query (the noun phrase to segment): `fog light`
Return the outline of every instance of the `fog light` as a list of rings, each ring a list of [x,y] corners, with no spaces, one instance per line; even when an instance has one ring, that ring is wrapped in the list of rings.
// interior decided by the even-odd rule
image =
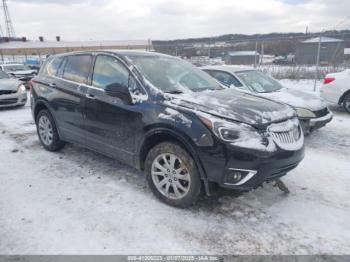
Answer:
[[[233,175],[233,180],[236,182],[240,181],[242,176],[243,175],[239,172],[234,172]]]
[[[227,174],[226,178],[226,182],[231,184],[235,184],[239,182],[242,179],[243,175],[240,171],[231,171]]]
[[[256,174],[257,174],[257,171],[253,170],[238,169],[230,168],[226,174],[224,183],[227,185],[241,185],[248,181],[250,179]]]

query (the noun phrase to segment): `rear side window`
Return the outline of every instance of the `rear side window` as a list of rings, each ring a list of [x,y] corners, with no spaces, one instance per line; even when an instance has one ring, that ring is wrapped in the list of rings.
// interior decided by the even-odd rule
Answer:
[[[236,87],[242,87],[242,85],[235,77],[228,73],[220,71],[209,71],[209,74],[219,81],[221,83],[229,87],[232,85]]]
[[[77,55],[73,56],[68,56],[67,59],[63,73],[63,78],[72,81],[85,84],[88,84],[88,78],[92,61],[92,56],[88,55]]]
[[[62,57],[56,57],[54,58],[48,62],[45,68],[44,73],[45,74],[53,76],[56,76],[62,63],[63,59]]]
[[[104,89],[109,85],[117,83],[124,86],[128,86],[129,74],[128,70],[125,67],[121,62],[112,56],[102,55],[97,56],[94,68],[92,83],[93,86]]]

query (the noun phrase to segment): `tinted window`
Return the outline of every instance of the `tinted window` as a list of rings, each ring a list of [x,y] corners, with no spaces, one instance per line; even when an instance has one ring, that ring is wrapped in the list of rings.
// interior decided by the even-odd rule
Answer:
[[[117,83],[128,87],[129,74],[128,70],[124,67],[125,66],[112,56],[100,55],[96,58],[93,75],[93,86],[98,87],[103,89],[107,86],[111,84],[115,84]]]
[[[90,55],[78,55],[74,56],[69,56],[65,65],[63,76],[65,79],[76,82],[81,83],[87,84],[88,83],[88,79],[90,67],[91,66],[92,58]]]
[[[232,85],[236,87],[242,87],[242,85],[235,77],[228,73],[220,71],[209,71],[210,75],[211,75],[221,83],[226,86],[230,87]]]
[[[45,69],[44,73],[49,75],[56,76],[57,74],[63,59],[62,57],[57,57],[55,58],[54,58],[50,61],[48,63]]]

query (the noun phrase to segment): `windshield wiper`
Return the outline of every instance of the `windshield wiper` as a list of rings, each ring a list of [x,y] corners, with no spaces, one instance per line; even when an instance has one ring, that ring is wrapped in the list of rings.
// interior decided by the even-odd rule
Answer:
[[[183,91],[179,90],[172,90],[170,91],[166,91],[163,93],[176,94],[183,94]]]

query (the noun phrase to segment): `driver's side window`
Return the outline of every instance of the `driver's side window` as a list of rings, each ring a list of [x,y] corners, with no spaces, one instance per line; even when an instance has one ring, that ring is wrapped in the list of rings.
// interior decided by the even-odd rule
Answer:
[[[122,63],[115,58],[111,56],[105,55],[98,55],[96,59],[92,80],[92,86],[103,89],[112,84],[117,84],[125,86],[128,86],[129,78],[129,72]]]

